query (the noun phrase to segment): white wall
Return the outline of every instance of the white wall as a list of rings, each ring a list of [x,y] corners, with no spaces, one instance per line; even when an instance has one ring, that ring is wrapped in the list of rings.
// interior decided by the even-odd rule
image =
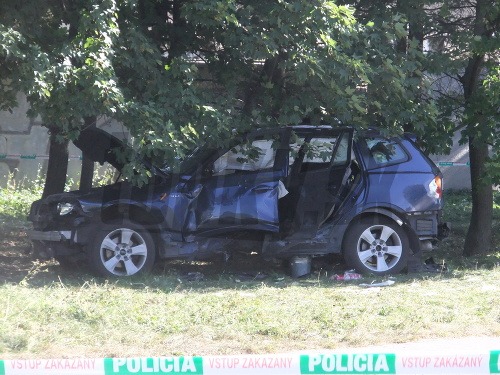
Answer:
[[[444,189],[453,189],[458,190],[471,188],[470,171],[470,167],[467,165],[460,165],[468,163],[469,159],[469,151],[468,144],[463,145],[459,145],[460,135],[458,132],[453,138],[453,146],[449,155],[431,155],[431,159],[435,162],[447,162],[458,163],[459,165],[443,166],[438,165],[443,174],[444,184]]]
[[[6,186],[10,176],[14,175],[14,180],[17,184],[22,183],[26,184],[35,180],[40,176],[44,177],[47,167],[47,159],[49,148],[49,136],[47,130],[42,124],[39,118],[31,119],[26,116],[26,112],[29,107],[24,97],[19,94],[18,99],[19,106],[12,113],[5,111],[0,111],[0,186]],[[81,152],[70,142],[69,151],[70,158],[68,168],[68,178],[78,183],[81,166]],[[119,132],[121,138],[123,134],[123,126],[113,120],[100,119],[97,125],[112,133]]]

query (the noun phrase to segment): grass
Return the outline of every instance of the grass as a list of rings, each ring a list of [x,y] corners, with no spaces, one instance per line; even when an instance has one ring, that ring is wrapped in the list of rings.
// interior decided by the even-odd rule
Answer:
[[[151,276],[121,280],[107,280],[93,277],[85,270],[65,271],[54,262],[33,262],[24,253],[30,246],[23,233],[29,203],[38,196],[35,190],[3,189],[0,195],[0,359],[35,358],[194,355],[287,352],[295,350],[329,349],[409,342],[422,339],[479,336],[500,337],[500,254],[498,233],[500,228],[500,194],[495,194],[494,251],[488,255],[463,258],[461,254],[470,206],[467,194],[460,192],[447,195],[445,219],[453,222],[453,233],[432,256],[438,262],[447,262],[448,273],[401,274],[394,277],[395,285],[385,288],[363,288],[358,284],[381,280],[369,277],[347,282],[331,281],[330,275],[345,268],[339,259],[317,261],[315,273],[310,278],[295,280],[287,277],[280,267],[241,256],[240,262],[229,265],[206,262],[166,262],[158,264]],[[247,280],[240,276],[242,271],[254,272],[264,270],[269,277],[262,280]],[[188,272],[201,272],[204,276],[203,280],[189,281]]]
[[[298,349],[333,348],[369,345],[392,342],[406,342],[424,338],[479,336],[498,336],[500,332],[500,317],[497,297],[500,274],[498,269],[487,274],[475,272],[468,277],[453,278],[433,277],[401,282],[390,288],[380,289],[362,289],[355,284],[309,283],[288,282],[278,286],[268,283],[233,285],[214,283],[192,286],[179,286],[172,282],[151,280],[141,288],[125,283],[108,284],[94,281],[80,285],[67,285],[61,282],[34,289],[24,286],[5,285],[2,289],[2,308],[0,333],[3,357],[118,356],[259,353],[289,351]]]
[[[469,192],[465,191],[456,191],[445,195],[445,206],[443,220],[448,221],[452,223],[452,235],[443,242],[439,248],[438,255],[450,262],[450,266],[454,269],[463,269],[467,270],[481,268],[491,268],[500,265],[500,191],[494,191],[492,251],[488,254],[469,257],[463,257],[462,255],[465,237],[468,229],[470,213],[472,207]]]

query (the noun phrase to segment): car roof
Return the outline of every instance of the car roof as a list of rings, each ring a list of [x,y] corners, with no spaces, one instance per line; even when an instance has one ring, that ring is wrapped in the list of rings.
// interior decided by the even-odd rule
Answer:
[[[328,129],[339,130],[351,130],[354,128],[352,127],[341,125],[293,125],[291,126],[287,126],[286,128],[303,130],[316,129],[320,130],[323,129],[330,130]]]

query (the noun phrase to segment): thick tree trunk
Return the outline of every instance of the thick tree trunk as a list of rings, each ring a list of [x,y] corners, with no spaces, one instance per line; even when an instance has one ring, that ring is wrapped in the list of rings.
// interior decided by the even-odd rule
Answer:
[[[50,133],[50,143],[48,167],[44,189],[42,197],[44,198],[50,195],[63,192],[65,187],[68,163],[68,140],[66,139],[59,143],[57,139],[57,128],[49,127]]]
[[[465,242],[463,254],[467,256],[477,254],[482,254],[488,252],[491,246],[492,230],[493,194],[491,185],[485,183],[483,179],[485,174],[486,162],[488,158],[488,146],[484,139],[480,139],[481,128],[478,129],[478,137],[469,136],[469,154],[471,167],[472,205],[472,211],[470,223]],[[485,54],[476,54],[471,56],[466,67],[464,74],[460,79],[463,86],[465,103],[466,107],[475,105],[473,98],[477,91],[484,62]],[[487,11],[488,7],[487,0],[477,0],[475,10],[474,34],[480,36],[486,36],[490,32],[486,30],[487,18]],[[473,121],[478,124],[484,123],[481,113],[476,112]],[[469,125],[468,128],[473,130],[473,125]]]
[[[182,16],[181,11],[184,0],[172,0],[172,29],[170,35],[170,43],[168,59],[170,61],[174,58],[182,54],[184,50],[182,44],[183,34],[185,33],[185,29],[186,21]]]
[[[94,168],[94,162],[90,159],[83,153],[81,172],[80,178],[79,189],[83,191],[89,191],[92,187]],[[85,118],[84,123],[84,127],[96,127],[96,116],[91,117]]]
[[[486,183],[482,180],[485,170],[485,163],[488,157],[488,145],[483,142],[475,142],[472,138],[469,142],[469,151],[471,167],[472,203],[472,211],[470,223],[465,242],[464,249],[464,255],[468,256],[476,254],[482,254],[488,252],[491,246],[493,205],[493,193],[492,186]]]
[[[84,155],[83,154],[82,161],[81,173],[80,176],[79,189],[83,191],[87,191],[91,189],[92,188],[94,168],[94,162],[90,159]]]
[[[259,76],[255,79],[248,82],[245,92],[243,108],[243,113],[248,116],[251,117],[252,110],[256,108],[258,101],[261,97],[263,90],[262,84],[265,83],[270,82],[274,85],[277,92],[281,91],[281,88],[283,84],[283,71],[279,66],[280,62],[285,61],[287,57],[286,52],[281,52],[274,57],[267,59],[262,67]],[[276,105],[273,111],[276,116],[279,109],[280,98],[276,96]]]

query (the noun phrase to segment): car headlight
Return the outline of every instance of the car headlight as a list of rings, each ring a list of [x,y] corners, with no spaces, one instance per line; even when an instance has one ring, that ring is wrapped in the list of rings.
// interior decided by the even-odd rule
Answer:
[[[57,208],[57,210],[60,216],[63,216],[68,214],[72,212],[75,206],[73,203],[69,203],[65,202],[67,203],[58,203]]]

